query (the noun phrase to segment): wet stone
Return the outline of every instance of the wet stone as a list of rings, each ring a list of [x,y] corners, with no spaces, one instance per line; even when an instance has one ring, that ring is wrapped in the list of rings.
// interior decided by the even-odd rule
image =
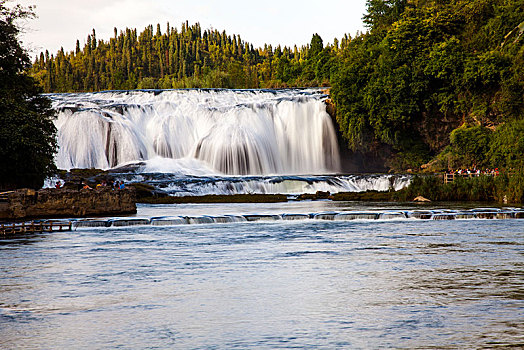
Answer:
[[[315,214],[313,218],[316,220],[334,220],[336,215],[339,213],[318,213],[320,214]]]
[[[355,220],[374,220],[378,219],[379,215],[378,213],[340,213],[336,215],[334,219],[338,221]]]
[[[379,215],[379,219],[385,220],[396,219],[402,219],[406,218],[406,217],[405,213],[401,212],[387,212],[385,213],[380,213]]]
[[[157,226],[181,225],[188,224],[188,220],[184,217],[167,217],[165,218],[152,219],[150,224]]]
[[[200,217],[188,217],[188,220],[189,224],[207,224],[214,223],[214,219],[212,217],[206,216],[202,216]]]
[[[247,220],[248,221],[252,222],[253,221],[272,221],[281,220],[281,216],[279,215],[263,215],[256,214],[252,215],[244,215],[244,216]]]
[[[456,219],[473,219],[477,218],[477,217],[475,213],[466,212],[462,212],[464,213],[457,213],[455,216]]]
[[[309,215],[307,214],[282,214],[283,221],[284,220],[305,220],[309,219]]]
[[[135,226],[140,225],[149,225],[151,220],[147,219],[113,219],[115,220],[111,220],[112,224],[112,226],[117,227]]]
[[[456,214],[436,214],[431,218],[434,220],[455,220],[456,218]]]
[[[433,215],[433,213],[429,211],[413,211],[415,212],[410,212],[407,214],[409,218],[414,218],[418,219],[427,220],[431,219]]]
[[[496,214],[496,218],[499,219],[512,219],[516,218],[516,216],[514,212],[500,212]]]
[[[477,218],[482,219],[495,219],[497,217],[497,213],[495,212],[477,212],[476,214]]]
[[[79,220],[73,223],[74,228],[75,227],[110,227],[112,223],[111,221],[107,220]]]

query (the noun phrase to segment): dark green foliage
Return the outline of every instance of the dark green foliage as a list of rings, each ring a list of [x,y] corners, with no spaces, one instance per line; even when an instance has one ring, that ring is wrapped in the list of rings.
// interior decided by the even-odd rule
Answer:
[[[386,28],[390,25],[398,20],[401,14],[404,10],[408,1],[406,0],[367,0],[367,14],[363,17],[364,22],[368,27],[377,29],[381,29]]]
[[[486,160],[486,156],[489,152],[493,134],[491,130],[482,126],[478,125],[473,127],[467,127],[463,126],[454,130],[450,136],[450,149],[454,156],[458,159],[454,168],[466,168],[472,165],[479,168],[490,166]]]
[[[322,38],[316,33],[312,36],[312,37],[309,50],[308,52],[308,56],[312,58],[316,57],[322,51],[324,47]]]
[[[463,126],[453,131],[450,136],[450,144],[437,158],[435,165],[436,169],[445,170],[473,167],[482,168],[497,168],[511,172],[524,172],[524,119],[514,119],[502,124],[493,131],[488,128],[479,125],[472,127]]]
[[[330,199],[334,201],[375,201],[379,202],[384,201],[392,201],[392,197],[394,194],[394,192],[386,191],[368,191],[364,192],[344,192],[336,193],[330,196]]]
[[[356,151],[378,150],[386,146],[395,153],[389,165],[397,169],[418,167],[449,145],[451,131],[464,123],[469,126],[467,135],[460,129],[452,135],[450,153],[463,158],[461,164],[472,167],[492,164],[487,152],[501,153],[492,149],[489,128],[522,119],[524,114],[523,36],[518,26],[524,22],[524,0],[509,1],[461,0],[451,2],[432,0],[420,1],[368,0],[368,13],[364,18],[371,31],[350,41],[340,54],[339,71],[331,76],[332,94],[337,110],[337,119],[350,148]],[[514,152],[513,158],[523,155]]]
[[[54,115],[49,98],[40,95],[41,91],[34,79],[25,74],[24,70],[30,66],[29,58],[18,40],[19,29],[16,24],[16,20],[32,16],[31,8],[25,9],[19,6],[9,9],[2,0],[0,4],[0,156],[2,164],[0,168],[0,189],[4,189],[25,187],[38,188],[42,186],[44,179],[55,171],[53,159],[56,147],[55,134],[56,130],[52,121]]]
[[[492,166],[503,166],[513,171],[524,172],[524,118],[519,120],[511,121],[497,128],[493,136],[493,141],[488,156]]]
[[[509,203],[524,203],[524,172],[522,169],[518,172],[514,172],[510,177],[505,175],[501,177],[497,178],[497,182],[498,186],[496,196],[497,200],[502,202],[506,201]]]

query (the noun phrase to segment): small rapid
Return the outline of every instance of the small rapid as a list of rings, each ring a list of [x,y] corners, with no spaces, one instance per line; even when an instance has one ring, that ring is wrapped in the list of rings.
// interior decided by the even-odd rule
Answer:
[[[318,191],[334,193],[347,192],[354,192],[399,190],[409,185],[412,177],[408,175],[382,174],[328,175],[285,175],[263,176],[224,176],[206,175],[196,176],[173,173],[147,173],[137,169],[135,172],[109,173],[119,180],[128,183],[146,183],[153,186],[158,191],[168,195],[180,197],[187,196],[222,195],[257,194],[283,194],[288,195],[313,194]]]

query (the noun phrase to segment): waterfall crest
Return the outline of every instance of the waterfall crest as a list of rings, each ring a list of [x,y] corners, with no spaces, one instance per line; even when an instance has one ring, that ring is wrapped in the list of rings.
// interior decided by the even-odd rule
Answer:
[[[196,162],[216,173],[235,175],[299,174],[318,174],[335,173],[341,170],[335,131],[330,117],[326,112],[323,93],[318,89],[289,89],[285,90],[152,90],[114,91],[95,93],[54,94],[48,95],[59,112],[57,120],[59,150],[56,159],[57,167],[62,169],[81,168],[95,168],[108,169],[135,162],[146,162],[152,160],[158,165],[158,157],[166,158],[166,172],[172,172],[172,159],[185,160],[185,164]]]

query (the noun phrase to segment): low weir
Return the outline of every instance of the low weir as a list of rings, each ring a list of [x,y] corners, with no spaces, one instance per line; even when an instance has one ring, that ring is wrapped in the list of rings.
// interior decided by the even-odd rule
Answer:
[[[309,220],[347,221],[356,220],[367,221],[384,220],[456,220],[479,219],[524,219],[524,209],[518,208],[503,209],[491,208],[478,208],[464,211],[443,209],[423,210],[410,210],[362,211],[328,212],[301,214],[286,213],[282,214],[262,214],[228,215],[172,216],[145,218],[122,218],[100,219],[81,219],[73,222],[73,227],[77,228],[100,227],[121,227],[142,225],[164,226],[207,224],[218,224],[252,222],[267,222]]]

